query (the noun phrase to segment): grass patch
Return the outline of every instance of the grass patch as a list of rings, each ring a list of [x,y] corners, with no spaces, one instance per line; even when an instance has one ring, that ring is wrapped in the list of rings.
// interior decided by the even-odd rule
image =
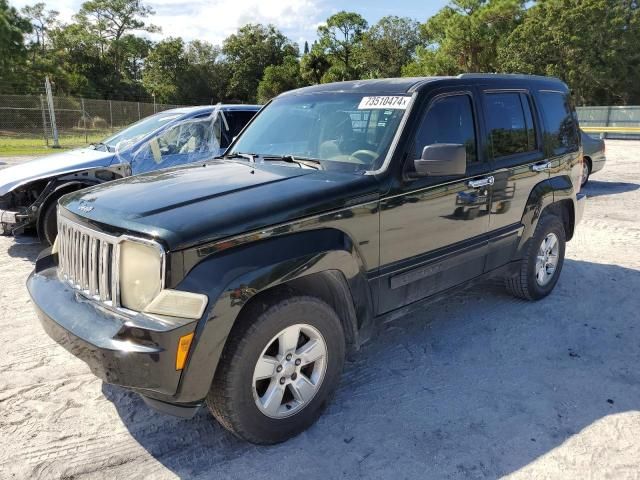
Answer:
[[[53,149],[51,146],[47,147],[43,137],[35,135],[24,135],[6,134],[6,132],[0,132],[0,157],[4,156],[27,155],[47,155],[65,150],[83,147],[95,142],[98,142],[111,135],[111,130],[105,131],[95,131],[89,132],[85,137],[84,133],[75,133],[61,135],[59,139],[61,149]]]

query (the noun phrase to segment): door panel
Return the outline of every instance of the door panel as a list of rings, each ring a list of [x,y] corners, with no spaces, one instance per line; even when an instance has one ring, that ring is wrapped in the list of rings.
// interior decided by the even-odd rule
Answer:
[[[467,145],[468,155],[467,175],[464,179],[424,177],[405,182],[402,191],[381,201],[380,228],[381,241],[379,287],[379,313],[385,313],[441,291],[481,274],[484,267],[487,245],[486,235],[489,225],[490,198],[488,186],[474,187],[469,185],[469,180],[486,178],[490,166],[477,160],[476,121],[470,92],[444,92],[430,102],[416,134],[416,140],[407,158],[414,159],[425,145],[437,143],[461,143]]]
[[[521,230],[521,221],[530,193],[537,184],[549,178],[549,172],[542,148],[542,141],[540,123],[532,98],[527,91],[492,91],[483,93],[483,103],[490,149],[495,169],[492,173],[494,180],[491,193],[489,232],[490,242],[485,271],[490,271],[510,261],[518,243]]]

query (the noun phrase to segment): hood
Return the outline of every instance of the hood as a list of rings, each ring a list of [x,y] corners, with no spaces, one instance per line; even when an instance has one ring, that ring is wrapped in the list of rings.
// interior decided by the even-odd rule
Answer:
[[[60,201],[61,205],[72,213],[93,222],[121,231],[138,232],[163,240],[171,250],[175,250],[281,223],[309,215],[342,207],[347,200],[377,185],[373,177],[321,171],[269,164],[253,164],[220,160],[152,172],[147,174],[130,177],[69,194]]]
[[[0,196],[4,195],[18,187],[34,181],[90,168],[110,165],[114,157],[114,153],[101,151],[88,148],[84,148],[45,156],[38,159],[29,161],[0,170]]]

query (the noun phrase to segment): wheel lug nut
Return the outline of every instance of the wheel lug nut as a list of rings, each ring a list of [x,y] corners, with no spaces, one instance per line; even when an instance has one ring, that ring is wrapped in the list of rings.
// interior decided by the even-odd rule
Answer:
[[[281,377],[279,382],[281,385],[285,384],[286,379],[283,377]]]
[[[295,374],[294,372],[291,376],[291,380],[296,380],[297,376],[296,372]]]
[[[289,361],[291,360],[292,356],[293,355],[289,354],[286,356],[286,360]]]
[[[276,370],[278,373],[282,371],[283,369],[284,368],[280,365],[278,365],[276,369]]]
[[[296,359],[295,361],[295,365],[298,366],[301,364],[301,359]]]

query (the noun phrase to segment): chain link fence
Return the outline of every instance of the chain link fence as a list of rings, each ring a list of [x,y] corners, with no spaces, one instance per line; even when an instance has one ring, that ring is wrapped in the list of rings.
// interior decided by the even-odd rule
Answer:
[[[108,100],[89,99],[70,97],[54,97],[53,102],[55,121],[61,145],[70,146],[85,144],[99,140],[145,117],[164,110],[180,107],[182,105],[176,105]],[[43,145],[51,145],[53,136],[52,122],[46,96],[42,95],[0,95],[0,141],[39,139]]]
[[[53,96],[54,114],[61,146],[77,146],[100,140],[140,119],[158,112],[181,106],[176,105],[110,100],[103,100]],[[36,144],[44,147],[52,144],[53,137],[51,116],[48,108],[46,95],[0,95],[0,148],[3,143],[18,142]],[[640,106],[594,106],[576,108],[582,129],[593,136],[600,135],[610,138],[640,138]]]

